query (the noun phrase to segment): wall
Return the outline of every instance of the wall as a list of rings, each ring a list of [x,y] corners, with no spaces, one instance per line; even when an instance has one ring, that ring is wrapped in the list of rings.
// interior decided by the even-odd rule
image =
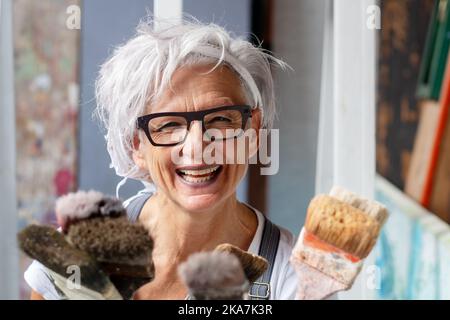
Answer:
[[[321,67],[324,15],[324,1],[312,0],[297,1],[290,0],[286,1],[274,1],[273,42],[273,50],[276,56],[281,58],[295,70],[276,74],[276,80],[279,118],[274,127],[280,129],[280,166],[278,174],[269,178],[269,215],[274,222],[291,230],[294,234],[298,233],[304,220],[307,206],[314,193],[316,152],[319,109]]]
[[[94,84],[100,65],[110,54],[114,46],[125,41],[134,34],[134,30],[141,18],[145,17],[147,9],[152,10],[154,1],[144,0],[123,1],[119,0],[97,0],[95,1],[84,1],[82,10],[81,67],[81,96],[79,142],[79,173],[78,180],[80,189],[95,189],[109,194],[114,195],[116,184],[120,181],[120,177],[116,176],[114,170],[109,168],[110,159],[106,149],[106,143],[97,123],[92,118],[92,113],[95,108]],[[131,195],[140,188],[141,184],[135,181],[129,181],[121,191],[121,196]]]

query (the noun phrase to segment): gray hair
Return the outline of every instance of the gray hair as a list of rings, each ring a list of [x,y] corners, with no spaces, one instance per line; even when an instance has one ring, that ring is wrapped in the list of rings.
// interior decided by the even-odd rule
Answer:
[[[150,19],[139,24],[136,35],[126,43],[117,47],[113,53],[101,67],[95,86],[97,103],[96,113],[106,130],[107,149],[111,158],[111,165],[119,176],[150,181],[148,173],[141,170],[136,166],[132,158],[133,138],[136,133],[135,120],[144,113],[147,105],[155,102],[167,87],[174,72],[182,66],[197,64],[214,64],[213,70],[220,65],[228,65],[239,77],[249,105],[261,108],[263,115],[262,119],[264,127],[271,128],[275,115],[275,99],[271,65],[277,65],[284,69],[287,65],[282,61],[273,57],[268,51],[253,45],[245,39],[232,37],[225,29],[215,24],[204,24],[193,19],[184,19],[182,24],[166,24],[159,30],[153,30],[154,21]]]

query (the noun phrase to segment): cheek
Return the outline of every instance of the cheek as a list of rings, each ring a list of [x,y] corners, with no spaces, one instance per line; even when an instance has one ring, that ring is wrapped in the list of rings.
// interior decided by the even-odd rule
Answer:
[[[146,160],[149,172],[152,179],[155,184],[159,185],[166,184],[168,179],[172,179],[172,174],[173,168],[171,159],[170,148],[165,148],[151,147],[147,155]]]
[[[228,164],[230,165],[226,165],[225,176],[224,174],[225,183],[230,185],[230,187],[235,188],[236,188],[245,175],[248,167],[248,165],[242,164],[232,164],[234,165]]]
[[[216,163],[235,164],[240,165],[247,164],[249,159],[252,154],[250,151],[252,148],[252,144],[248,138],[243,137],[236,139],[230,139],[217,146],[215,150],[215,155]]]

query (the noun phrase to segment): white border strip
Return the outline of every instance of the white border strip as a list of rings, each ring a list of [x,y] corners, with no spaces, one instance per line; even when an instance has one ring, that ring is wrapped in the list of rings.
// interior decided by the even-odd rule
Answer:
[[[0,156],[0,253],[0,299],[19,299],[19,259],[16,238],[18,220],[17,213],[16,186],[16,157],[15,153],[16,149],[15,124],[14,84],[13,51],[12,20],[13,7],[12,0],[0,0],[0,104],[1,108],[0,125],[0,139],[3,147]]]

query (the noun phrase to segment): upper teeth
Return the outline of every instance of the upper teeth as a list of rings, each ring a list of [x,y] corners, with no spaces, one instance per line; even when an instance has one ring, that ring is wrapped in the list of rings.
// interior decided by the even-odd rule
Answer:
[[[215,166],[217,167],[212,167],[207,169],[197,170],[179,170],[180,172],[186,175],[203,175],[211,173],[217,170],[220,166]]]

